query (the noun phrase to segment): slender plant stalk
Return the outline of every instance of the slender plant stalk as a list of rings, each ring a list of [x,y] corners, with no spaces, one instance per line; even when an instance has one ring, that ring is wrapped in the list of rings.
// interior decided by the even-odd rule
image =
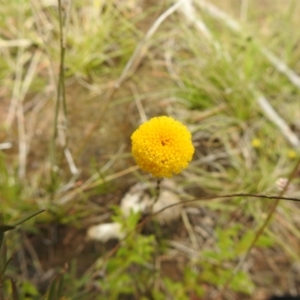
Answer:
[[[157,178],[155,193],[155,197],[153,202],[150,207],[150,213],[153,213],[153,208],[156,202],[157,202],[160,195],[161,181],[162,183],[163,178],[159,178],[158,180]]]
[[[155,198],[153,204],[154,205],[157,201],[160,195],[160,190],[161,186],[162,178],[160,178],[157,180],[156,187],[156,191]]]
[[[60,57],[59,76],[57,86],[57,96],[55,108],[54,125],[53,135],[50,153],[51,159],[51,163],[52,167],[51,169],[51,173],[52,185],[55,179],[55,175],[52,168],[56,165],[56,141],[58,136],[59,120],[59,116],[61,109],[62,104],[62,111],[64,116],[64,120],[66,120],[67,111],[66,106],[65,85],[64,68],[65,52],[64,35],[63,26],[64,22],[62,14],[62,9],[61,0],[58,0],[59,27],[60,35]]]
[[[274,211],[279,201],[279,200],[300,202],[300,198],[277,196],[272,196],[256,194],[240,193],[236,193],[238,194],[216,195],[206,196],[201,198],[197,198],[186,200],[184,202],[185,204],[208,200],[219,199],[224,198],[247,197],[260,198],[268,200],[276,200],[272,207]],[[137,225],[135,229],[130,232],[125,236],[123,240],[127,238],[135,231],[141,230],[146,223],[152,219],[152,218],[165,210],[178,205],[182,205],[183,201],[180,201],[179,202],[171,204],[154,213],[152,213],[146,217]],[[105,264],[117,251],[121,247],[122,241],[121,241],[102,259]],[[255,244],[269,222],[267,217],[264,223],[265,225],[261,227],[262,231],[259,230],[255,238],[252,243],[253,245],[249,247],[248,253]],[[300,158],[297,165],[289,178],[289,182],[297,170],[300,164]],[[215,299],[220,299],[226,290],[224,285],[224,288],[220,292]],[[279,194],[283,194],[288,187],[288,183],[284,190]],[[269,220],[271,219],[272,215],[270,210],[270,215]],[[228,280],[228,287],[231,281]],[[235,277],[233,276],[229,279],[231,280]],[[87,272],[91,272],[90,268]]]
[[[288,179],[287,183],[282,191],[280,192],[278,197],[272,198],[276,200],[275,201],[271,206],[269,213],[262,225],[258,230],[255,235],[255,236],[248,249],[247,250],[246,254],[244,256],[238,264],[233,272],[226,282],[219,294],[215,297],[216,300],[221,299],[223,299],[223,296],[226,291],[239,270],[247,259],[251,251],[257,242],[260,237],[264,232],[266,228],[269,224],[275,212],[280,200],[283,200],[282,197],[288,188],[292,179],[293,178],[294,178],[297,171],[300,165],[300,158],[299,158],[295,166]],[[295,200],[298,201],[300,200]]]
[[[63,19],[62,13],[62,9],[61,0],[58,0],[59,18],[60,38],[60,58],[59,79],[59,84],[58,86],[59,90],[58,90],[62,100],[63,110],[63,112],[66,119],[67,115],[66,95],[65,91],[65,77],[64,70],[65,50],[65,39],[64,34],[63,25],[65,22],[65,18]]]
[[[12,225],[13,227],[14,225],[14,227],[19,225],[32,218],[38,215],[39,214],[40,214],[46,210],[44,209],[41,210],[32,214],[17,222]]]

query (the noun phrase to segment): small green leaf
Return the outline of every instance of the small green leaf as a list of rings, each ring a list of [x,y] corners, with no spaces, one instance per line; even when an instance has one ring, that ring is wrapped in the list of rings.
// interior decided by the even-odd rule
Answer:
[[[64,278],[63,273],[61,273],[57,275],[56,276],[53,280],[49,291],[47,300],[53,300],[60,299],[62,295],[63,286]]]
[[[260,236],[256,244],[259,247],[271,247],[274,243],[273,239],[270,237],[265,235],[261,235],[263,236]]]
[[[62,295],[64,282],[64,276],[62,273],[58,278],[57,291],[56,295],[57,299],[60,299]]]
[[[22,294],[30,295],[30,297],[37,296],[39,295],[39,293],[36,286],[32,283],[30,281],[26,281],[26,280],[22,282]]]
[[[235,248],[235,252],[238,254],[242,254],[245,253],[251,244],[255,236],[255,234],[254,232],[249,230],[243,235],[241,239],[237,244]]]
[[[56,277],[52,282],[50,286],[49,292],[48,293],[48,297],[45,299],[50,300],[55,300],[56,298],[55,299],[56,289],[56,283],[57,285]]]

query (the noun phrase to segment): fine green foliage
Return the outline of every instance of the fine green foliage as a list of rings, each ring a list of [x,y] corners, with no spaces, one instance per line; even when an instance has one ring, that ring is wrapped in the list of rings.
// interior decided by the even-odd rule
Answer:
[[[8,299],[19,300],[24,298],[19,298],[21,296],[18,285],[15,279],[7,274],[9,274],[8,270],[9,265],[13,261],[12,257],[8,257],[7,246],[5,240],[5,234],[7,231],[15,229],[17,225],[18,226],[42,212],[42,211],[28,216],[22,220],[17,221],[14,226],[10,225],[4,223],[4,217],[2,213],[0,213],[0,295],[1,299]],[[31,290],[33,296],[36,292],[36,289],[28,282],[28,286],[32,286]],[[24,296],[27,291],[26,287],[21,294]]]
[[[154,248],[154,236],[144,236],[136,232],[137,223],[139,219],[139,214],[130,214],[128,218],[123,219],[119,211],[113,220],[119,222],[123,225],[123,227],[126,237],[116,252],[115,256],[110,258],[105,265],[105,271],[106,275],[104,279],[99,282],[102,289],[102,296],[98,299],[118,299],[122,295],[134,295],[134,298],[138,298],[150,292],[153,281],[153,271],[150,266],[153,259]]]

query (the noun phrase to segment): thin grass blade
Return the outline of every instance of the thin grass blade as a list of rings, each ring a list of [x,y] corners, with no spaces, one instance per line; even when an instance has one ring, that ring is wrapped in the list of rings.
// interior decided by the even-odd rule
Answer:
[[[17,226],[36,216],[39,214],[40,214],[46,210],[43,210],[45,209],[41,210],[26,217],[20,221],[19,221],[13,225],[11,226]]]
[[[14,279],[10,279],[12,287],[12,299],[14,300],[18,300],[20,299],[18,289],[16,283]]]

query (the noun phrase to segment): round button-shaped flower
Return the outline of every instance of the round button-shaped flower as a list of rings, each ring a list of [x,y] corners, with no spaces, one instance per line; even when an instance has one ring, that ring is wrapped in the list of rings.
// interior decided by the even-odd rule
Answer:
[[[131,136],[132,144],[132,154],[136,162],[141,169],[152,174],[154,177],[171,177],[175,174],[177,174],[187,167],[192,158],[194,151],[194,147],[191,138],[191,134],[186,126],[170,117],[164,116],[159,117],[155,117],[141,125],[139,127]]]

